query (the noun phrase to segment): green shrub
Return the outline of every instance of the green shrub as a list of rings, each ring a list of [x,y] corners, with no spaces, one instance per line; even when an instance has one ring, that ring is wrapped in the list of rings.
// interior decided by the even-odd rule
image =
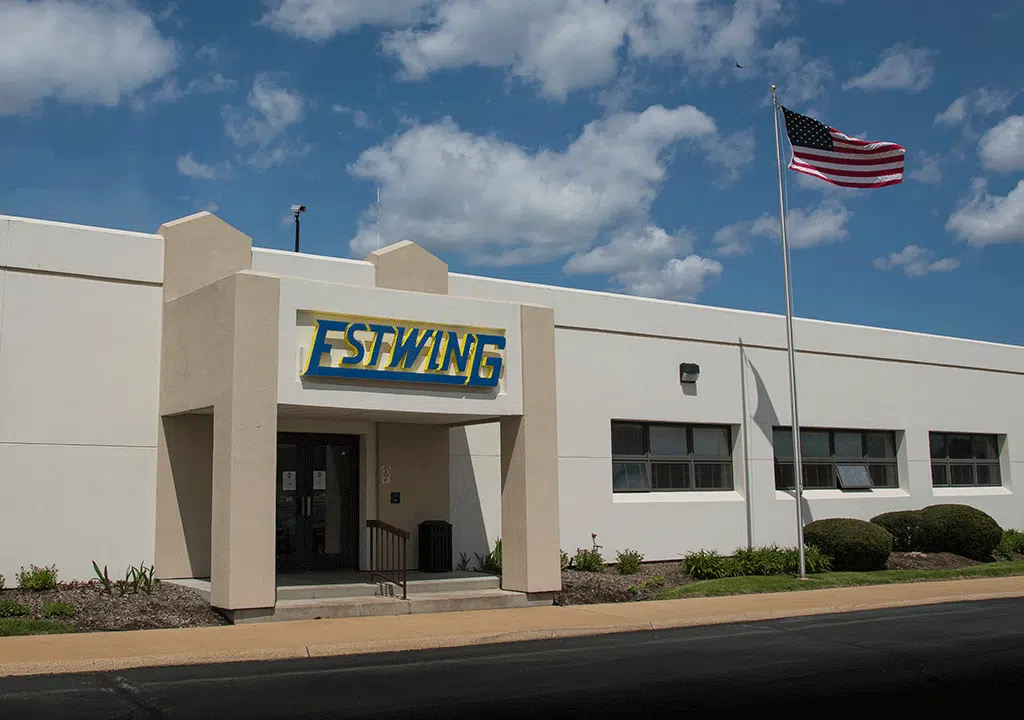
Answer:
[[[0,599],[0,618],[4,618],[19,617],[27,615],[31,612],[30,608],[17,602],[18,601],[8,598]]]
[[[774,545],[769,546],[750,548],[740,548],[735,551],[731,563],[727,563],[732,571],[731,575],[753,576],[776,575],[784,574],[795,571],[796,561],[790,562],[789,552]],[[795,557],[795,548],[792,555]],[[793,569],[789,569],[791,564]]]
[[[5,580],[4,576],[0,573],[0,590],[3,590],[5,586]]]
[[[566,552],[560,550],[560,561],[561,569],[564,570],[568,569],[571,565],[572,561],[570,557]]]
[[[730,558],[725,558],[715,551],[702,549],[687,554],[682,558],[681,568],[684,573],[695,580],[716,579],[729,576],[736,570],[734,563],[727,562]]]
[[[654,575],[647,580],[645,584],[649,587],[657,587],[659,588],[664,586],[666,582],[665,578],[660,575]]]
[[[996,521],[988,514],[971,506],[955,504],[941,504],[927,507],[917,512],[922,517],[923,552],[948,552],[979,561],[986,561],[991,559],[993,552],[999,545],[1003,536],[1003,531]]]
[[[57,586],[57,577],[58,571],[56,566],[41,567],[31,564],[28,571],[23,566],[18,574],[19,586],[23,589],[34,591],[42,591],[55,589]]]
[[[804,533],[805,542],[831,558],[833,569],[840,571],[861,571],[884,570],[892,549],[892,535],[881,526],[865,521],[847,518],[831,518],[812,522],[805,526]]]
[[[824,573],[832,570],[832,558],[815,546],[809,545],[805,547],[805,567],[807,573]],[[798,574],[798,557],[794,548],[793,574]]]
[[[577,570],[585,572],[602,572],[605,566],[604,560],[598,550],[590,550],[578,549],[573,561],[573,565]]]
[[[71,617],[75,614],[75,605],[65,602],[47,602],[42,605],[40,613],[44,618]]]
[[[627,549],[617,554],[617,567],[620,574],[625,575],[632,575],[639,572],[644,556],[637,551]]]
[[[897,511],[881,514],[871,519],[871,522],[887,530],[893,538],[893,552],[900,552],[923,551],[922,547],[926,544],[926,532],[922,515],[919,511]]]
[[[995,553],[1001,557],[1008,560],[1012,559],[1014,554],[1024,554],[1024,533],[1011,528],[1004,531],[1000,542],[996,549]],[[2,587],[2,582],[0,582],[0,587]]]

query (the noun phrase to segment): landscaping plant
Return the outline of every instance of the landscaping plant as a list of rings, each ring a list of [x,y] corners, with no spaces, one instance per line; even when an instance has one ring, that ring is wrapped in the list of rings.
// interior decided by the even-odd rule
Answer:
[[[570,568],[572,561],[569,555],[565,552],[560,550],[560,561],[561,569],[564,570]]]
[[[881,570],[885,568],[892,551],[893,542],[891,534],[881,526],[870,522],[848,518],[832,518],[812,522],[804,527],[804,537],[807,545],[813,546],[832,559],[833,569],[837,571],[860,571]]]
[[[714,550],[701,550],[688,553],[682,559],[682,571],[687,575],[696,580],[716,579],[728,576],[736,567],[726,563],[727,559]]]
[[[996,549],[996,554],[1008,560],[1013,558],[1013,554],[1024,554],[1024,532],[1017,531],[1016,529],[1011,528],[1004,531],[1000,542]],[[0,578],[0,588],[2,588],[2,578]]]
[[[465,552],[461,552],[459,561],[456,566],[456,570],[461,571],[468,571],[470,563],[470,558]]]
[[[484,556],[476,554],[478,564],[477,571],[486,573],[501,574],[501,539],[497,538],[494,550]]]
[[[105,565],[102,572],[100,571],[96,561],[91,562],[102,589],[101,591],[111,595],[112,593],[113,584],[109,577],[107,565]]]
[[[5,580],[4,576],[0,573],[0,590],[3,590],[5,586]]]
[[[57,577],[58,571],[56,566],[51,566],[41,567],[31,564],[28,571],[23,566],[18,574],[18,579],[20,588],[32,591],[43,591],[55,589],[57,586]]]
[[[604,569],[605,563],[599,551],[595,550],[578,549],[576,554],[572,561],[572,565],[576,570],[584,572],[600,572]]]
[[[644,556],[637,551],[627,549],[617,554],[617,567],[620,574],[625,575],[632,575],[639,572]]]
[[[45,618],[49,618],[72,617],[75,613],[75,605],[65,602],[47,602],[42,605],[40,612],[41,616]]]
[[[1003,540],[1003,531],[995,520],[988,514],[974,507],[958,504],[937,504],[915,511],[885,513],[874,518],[871,522],[889,531],[893,538],[893,550],[903,552],[914,551],[930,553],[947,552],[979,561],[988,561]]]
[[[6,618],[19,617],[27,615],[31,612],[30,608],[21,604],[15,600],[8,598],[0,599],[0,618]]]

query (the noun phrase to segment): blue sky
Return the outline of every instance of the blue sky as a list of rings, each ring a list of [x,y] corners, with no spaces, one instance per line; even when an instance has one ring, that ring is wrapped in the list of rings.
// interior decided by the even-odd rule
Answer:
[[[848,192],[786,170],[796,313],[801,316],[1023,344],[1024,192],[1024,61],[1018,49],[1024,2],[944,3],[845,0],[288,0],[166,3],[153,0],[5,0],[0,6],[0,213],[152,232],[163,222],[207,208],[253,237],[256,246],[289,249],[294,241],[290,204],[304,203],[303,251],[362,259],[374,246],[374,188],[382,188],[382,241],[415,240],[441,256],[456,271],[773,312],[784,311],[775,156],[769,86],[778,83],[781,103],[860,138],[898,142],[907,148],[904,184],[876,190]]]

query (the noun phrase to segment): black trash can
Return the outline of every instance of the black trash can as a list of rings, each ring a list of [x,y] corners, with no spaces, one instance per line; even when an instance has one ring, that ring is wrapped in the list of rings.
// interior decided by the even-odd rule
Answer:
[[[453,571],[453,552],[452,525],[446,521],[441,520],[423,521],[419,526],[419,571],[432,573],[449,572]]]

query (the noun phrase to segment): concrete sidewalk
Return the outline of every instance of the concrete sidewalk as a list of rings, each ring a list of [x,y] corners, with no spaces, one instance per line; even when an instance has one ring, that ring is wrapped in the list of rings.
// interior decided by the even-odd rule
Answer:
[[[893,607],[1024,596],[1024,576],[830,589],[769,594],[563,607],[550,607],[270,623],[203,628],[0,638],[0,676],[106,671],[137,667],[286,659],[425,649],[738,622]]]

